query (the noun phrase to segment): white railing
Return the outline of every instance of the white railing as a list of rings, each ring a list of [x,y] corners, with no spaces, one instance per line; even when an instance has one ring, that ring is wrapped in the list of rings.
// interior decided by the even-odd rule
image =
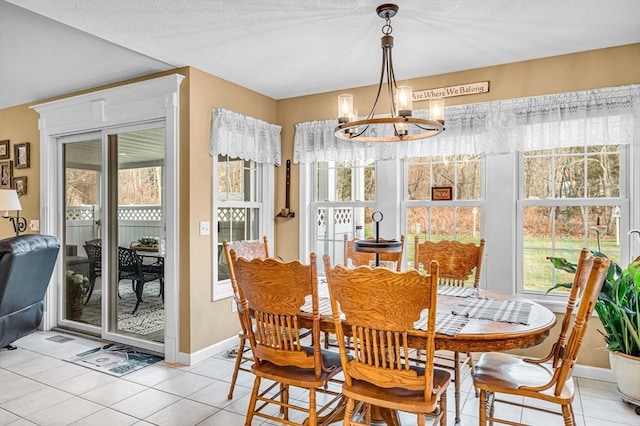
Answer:
[[[143,236],[150,236],[163,237],[164,231],[163,210],[161,205],[137,205],[135,206],[120,206],[118,210],[118,244],[127,247],[134,241]],[[98,205],[85,205],[87,206],[68,207],[66,213],[66,246],[76,246],[78,256],[85,256],[82,247],[85,241],[100,237],[101,225],[98,219],[100,210]]]

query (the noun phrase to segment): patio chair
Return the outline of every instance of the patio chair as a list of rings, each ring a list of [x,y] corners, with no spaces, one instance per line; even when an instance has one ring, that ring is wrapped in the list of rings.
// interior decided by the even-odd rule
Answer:
[[[306,413],[308,417],[304,423],[312,426],[329,424],[335,422],[342,397],[340,393],[327,388],[329,383],[341,370],[338,353],[322,350],[319,345],[320,323],[316,259],[315,253],[310,254],[310,265],[304,265],[297,261],[283,262],[273,258],[247,260],[238,257],[234,250],[229,251],[243,311],[243,321],[247,329],[254,360],[251,371],[256,376],[246,418],[245,425],[251,425],[254,417],[262,417],[272,422],[291,424],[304,424],[289,420],[289,411],[294,410]],[[313,318],[311,344],[305,344],[298,324],[300,315]],[[309,392],[307,402],[289,400],[289,390],[291,386],[305,389]],[[301,312],[306,297],[311,297],[312,313]],[[274,404],[280,408],[283,418],[277,417],[268,408]],[[268,379],[265,388],[261,389],[262,379]],[[318,393],[325,394],[326,398],[316,398]],[[322,400],[323,406],[317,406]]]
[[[425,417],[432,418],[441,425],[446,425],[446,390],[450,382],[450,372],[434,368],[434,360],[438,270],[437,261],[431,265],[431,275],[424,276],[413,270],[397,272],[384,268],[360,268],[350,269],[340,264],[332,268],[329,256],[325,255],[324,260],[330,295],[331,306],[345,381],[342,390],[347,405],[344,416],[344,425],[370,425],[374,416],[374,408],[387,424],[398,424],[396,411],[415,413],[418,418],[416,424],[425,425]],[[425,352],[425,366],[414,366],[410,353],[418,348]],[[353,357],[349,357],[351,352],[346,343],[347,335],[352,339]],[[416,329],[414,323],[420,321],[427,323],[425,328]],[[359,417],[363,412],[364,422],[357,421],[354,417]]]
[[[137,299],[135,307],[131,314],[134,314],[142,301],[142,297],[144,290],[144,284],[147,282],[158,280],[160,284],[162,293],[162,274],[158,271],[154,272],[143,270],[141,259],[133,249],[122,247],[118,247],[118,280],[128,279],[131,280],[135,294]]]
[[[562,416],[566,425],[576,425],[572,405],[574,394],[574,385],[572,373],[592,312],[609,268],[610,260],[599,258],[586,258],[587,251],[583,250],[581,254],[568,302],[560,334],[549,355],[541,359],[531,359],[498,352],[485,353],[477,361],[473,378],[474,386],[480,390],[479,407],[479,425],[496,422],[505,423],[506,420],[495,418],[495,402],[529,408]],[[570,325],[575,304],[581,289],[582,293],[577,313],[571,327]],[[497,399],[496,394],[504,394],[521,397],[507,400]],[[560,405],[560,412],[548,409],[549,404]],[[532,403],[531,399],[540,400],[541,404]],[[516,425],[521,423],[509,421],[508,424]]]
[[[101,272],[102,252],[101,239],[95,239],[93,240],[85,241],[83,247],[87,255],[89,266],[89,286],[85,302],[85,306],[88,303],[92,295],[97,277],[101,277]]]
[[[443,240],[435,242],[429,241],[419,242],[419,236],[416,234],[414,248],[414,267],[418,270],[421,263],[429,274],[429,266],[433,260],[438,261],[439,269],[439,284],[454,286],[471,286],[479,288],[485,242],[482,238],[479,245],[450,240]],[[460,391],[461,383],[468,374],[473,374],[474,365],[472,355],[468,352],[461,357],[460,351],[437,351],[435,363],[437,367],[451,369],[454,373],[455,417],[456,424],[460,422]]]

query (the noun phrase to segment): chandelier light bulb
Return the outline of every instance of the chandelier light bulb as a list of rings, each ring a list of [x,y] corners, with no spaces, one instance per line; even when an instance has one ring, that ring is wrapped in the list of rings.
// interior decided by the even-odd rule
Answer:
[[[398,86],[396,90],[397,96],[397,104],[398,116],[403,117],[407,117],[412,115],[412,103],[413,99],[411,86]]]
[[[353,107],[353,96],[349,94],[342,94],[338,96],[338,114],[339,118],[338,119],[339,123],[345,123],[349,121],[349,116],[352,115]]]
[[[429,114],[430,120],[437,121],[444,125],[444,98],[435,98],[430,100],[429,105]]]

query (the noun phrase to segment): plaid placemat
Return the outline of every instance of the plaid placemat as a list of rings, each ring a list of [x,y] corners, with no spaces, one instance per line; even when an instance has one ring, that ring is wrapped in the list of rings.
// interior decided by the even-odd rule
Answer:
[[[476,288],[472,287],[455,286],[440,284],[437,291],[438,295],[443,295],[459,297],[470,297],[476,295]]]
[[[436,333],[454,336],[466,325],[469,320],[469,318],[465,316],[457,315],[450,313],[436,313]],[[325,316],[331,316],[332,314],[330,299],[323,297],[319,297],[319,314]],[[414,323],[414,328],[418,330],[426,330],[427,324],[427,315],[428,311],[424,310],[421,314],[420,319]],[[304,312],[312,313],[311,295],[305,297],[305,303],[301,309]]]
[[[457,305],[456,310],[451,313],[460,316],[464,316],[481,319],[514,323],[528,324],[528,320],[532,305],[530,303],[514,300],[475,299],[475,298]]]
[[[443,334],[451,336],[455,336],[469,321],[468,317],[458,315],[454,315],[451,313],[444,313],[436,312],[436,333]],[[414,323],[414,329],[426,331],[427,325],[427,312],[426,310],[422,312],[420,320]]]

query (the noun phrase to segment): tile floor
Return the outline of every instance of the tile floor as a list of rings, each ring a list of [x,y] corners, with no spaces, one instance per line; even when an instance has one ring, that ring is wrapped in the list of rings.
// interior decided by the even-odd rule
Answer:
[[[63,361],[64,359],[90,348],[98,346],[99,342],[72,336],[73,340],[61,343],[46,339],[63,333],[57,332],[37,332],[15,342],[19,349],[14,351],[0,350],[0,425],[52,425],[85,425],[89,426],[136,425],[182,426],[195,425],[209,426],[218,425],[224,426],[243,425],[252,381],[251,374],[242,372],[232,400],[226,398],[233,367],[232,359],[227,358],[225,353],[210,358],[194,366],[177,366],[162,362],[118,378]],[[616,393],[615,384],[578,378],[574,409],[578,426],[607,426],[629,425],[640,426],[640,416],[636,415],[632,406],[622,402]],[[496,411],[507,415],[509,419],[526,422],[532,425],[563,425],[561,417],[509,406],[497,406]],[[478,425],[478,401],[471,389],[471,381],[467,380],[463,385],[462,426]],[[449,408],[448,423],[453,426],[453,394],[451,386],[448,395]],[[402,425],[415,425],[416,421],[414,416],[401,415]],[[292,398],[303,398],[299,393]],[[254,424],[273,424],[268,422]]]

